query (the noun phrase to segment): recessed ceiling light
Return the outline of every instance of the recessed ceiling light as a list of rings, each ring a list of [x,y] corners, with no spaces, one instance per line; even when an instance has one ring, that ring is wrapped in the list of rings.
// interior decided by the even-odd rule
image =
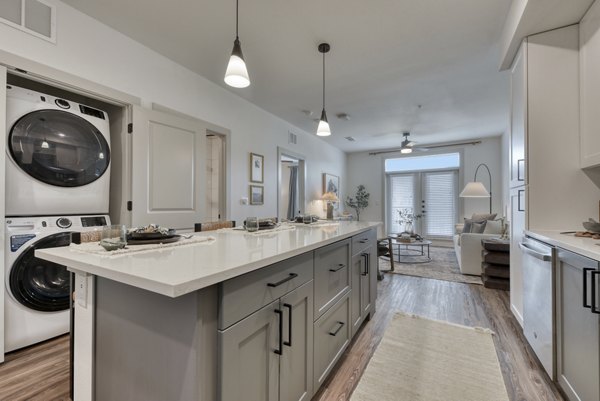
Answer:
[[[340,113],[336,114],[337,118],[341,120],[349,121],[350,120],[350,116],[346,113]]]

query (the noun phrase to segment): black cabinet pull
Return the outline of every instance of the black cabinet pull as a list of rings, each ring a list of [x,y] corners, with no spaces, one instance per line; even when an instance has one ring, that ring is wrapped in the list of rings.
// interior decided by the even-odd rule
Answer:
[[[523,206],[522,208],[521,201],[521,194],[525,192],[524,190],[518,190],[517,197],[517,211],[522,212],[526,211],[525,210]]]
[[[361,244],[367,243],[370,241],[368,240],[370,239],[367,238],[363,239],[359,241]]]
[[[285,278],[278,282],[274,283],[268,283],[267,286],[272,287],[278,287],[278,286],[287,282],[299,276],[295,273],[290,273],[288,277]]]
[[[274,349],[274,353],[278,355],[282,355],[283,343],[282,345],[283,340],[282,335],[283,337],[283,314],[281,310],[277,309],[274,312],[278,315],[279,319],[278,327],[279,335],[279,348],[275,350]]]
[[[337,268],[332,268],[328,270],[331,272],[336,272],[342,269],[347,266],[344,264],[339,264]]]
[[[588,298],[587,293],[587,289],[588,285],[587,284],[587,280],[588,272],[596,270],[593,268],[583,268],[583,307],[587,308],[591,308],[591,303],[590,305],[587,301]]]
[[[283,306],[287,308],[288,308],[289,312],[288,329],[288,341],[284,341],[283,344],[290,347],[292,346],[292,305],[290,304],[285,303]]]
[[[364,265],[365,267],[363,272],[361,272],[362,277],[363,276],[367,276],[369,273],[369,254],[365,253],[361,254],[361,255],[364,259]]]
[[[329,335],[334,336],[336,336],[346,323],[338,321],[339,327],[335,330],[333,332],[329,332]]]
[[[600,275],[600,271],[596,270],[591,273],[592,286],[591,293],[592,297],[591,306],[592,313],[599,314],[600,314],[600,310],[597,306],[596,304],[597,296],[596,286],[597,280],[596,276]]]

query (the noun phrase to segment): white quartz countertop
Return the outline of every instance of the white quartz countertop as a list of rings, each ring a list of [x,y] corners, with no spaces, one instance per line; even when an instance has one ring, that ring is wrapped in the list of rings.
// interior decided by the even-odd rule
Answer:
[[[256,234],[241,232],[223,231],[215,231],[197,234],[211,236],[217,239],[209,245],[203,244],[159,249],[148,252],[127,254],[117,257],[111,257],[79,252],[69,247],[38,249],[35,253],[36,257],[67,266],[69,270],[88,273],[171,297],[180,296],[321,247],[368,230],[381,224],[376,222],[358,222],[351,221],[319,227],[299,225],[293,230]]]
[[[600,261],[600,240],[595,240],[590,238],[580,237],[575,237],[574,234],[560,234],[560,231],[540,230],[525,230],[525,234],[548,244],[588,257],[592,259]]]

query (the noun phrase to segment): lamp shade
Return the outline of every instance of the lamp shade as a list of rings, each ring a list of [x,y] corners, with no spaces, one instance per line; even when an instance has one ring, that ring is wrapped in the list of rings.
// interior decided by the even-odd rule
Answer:
[[[336,202],[340,200],[338,199],[337,195],[333,192],[327,192],[322,196],[321,200],[328,201]]]
[[[459,196],[467,198],[489,198],[490,194],[481,182],[468,182],[467,184]]]
[[[329,125],[326,114],[325,109],[323,109],[322,112],[321,118],[319,122],[316,135],[319,136],[330,136],[331,134],[330,126]]]
[[[234,46],[232,52],[227,68],[224,80],[228,85],[237,88],[244,88],[250,85],[250,81],[245,61],[242,54],[240,41],[237,37],[234,42]]]

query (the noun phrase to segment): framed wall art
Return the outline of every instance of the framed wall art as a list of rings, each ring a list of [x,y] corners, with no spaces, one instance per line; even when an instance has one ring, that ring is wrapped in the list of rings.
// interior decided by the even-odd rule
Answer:
[[[250,153],[250,181],[257,183],[264,183],[264,156],[254,153]]]

